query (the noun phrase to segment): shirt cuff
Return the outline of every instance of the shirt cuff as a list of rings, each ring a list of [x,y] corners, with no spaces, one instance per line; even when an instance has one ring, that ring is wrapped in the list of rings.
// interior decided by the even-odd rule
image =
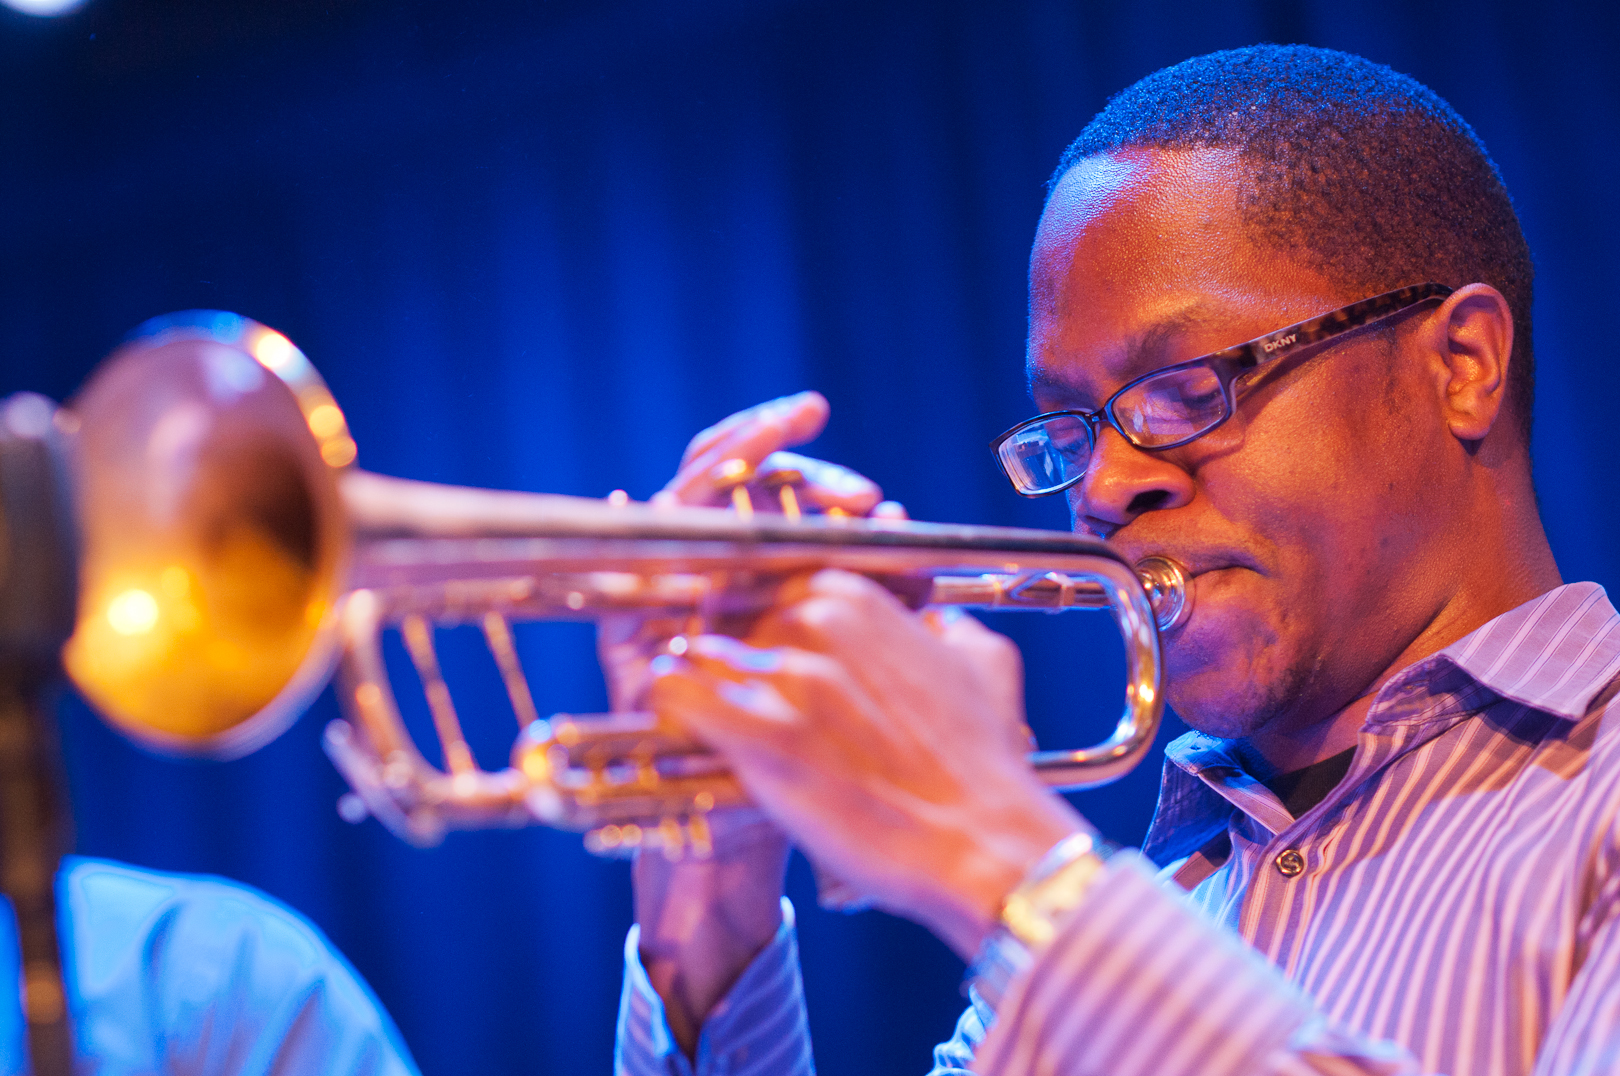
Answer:
[[[650,982],[639,955],[639,926],[632,926],[625,943],[625,971],[616,1040],[615,1073],[621,1076],[813,1076],[814,1070],[799,967],[793,906],[782,898],[782,925],[710,1014],[700,1033],[695,1066],[680,1050],[669,1027],[663,1001]]]
[[[1106,872],[1062,925],[1053,943],[1011,984],[978,1057],[977,1072],[988,1074],[1109,1072],[1113,1076],[1250,1076],[1312,1019],[1311,1005],[1249,947],[1199,918],[1184,902],[1155,883],[1153,865],[1134,852],[1119,852],[1110,858]]]

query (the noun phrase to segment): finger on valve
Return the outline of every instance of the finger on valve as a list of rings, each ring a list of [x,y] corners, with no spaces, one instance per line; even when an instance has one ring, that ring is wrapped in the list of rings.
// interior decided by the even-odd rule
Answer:
[[[716,469],[731,460],[740,460],[752,470],[774,451],[811,441],[825,426],[830,409],[821,394],[810,391],[769,401],[735,414],[698,434],[689,444],[676,475],[654,499],[654,503],[674,503],[692,505],[726,504],[730,499],[729,487],[724,489],[724,472]]]
[[[869,514],[871,518],[903,521],[909,519],[909,514],[902,503],[891,500],[885,500],[874,506]]]
[[[659,654],[665,652],[669,640],[682,632],[684,622],[674,618],[627,613],[601,617],[597,623],[597,648],[612,709],[617,713],[639,709],[651,676],[648,665]]]
[[[735,414],[698,434],[687,448],[676,476],[651,499],[655,505],[730,505],[744,511],[781,512],[791,517],[811,512],[892,519],[907,519],[904,508],[896,502],[884,501],[878,484],[849,468],[784,450],[815,438],[825,425],[829,412],[826,400],[813,391],[766,402]],[[748,500],[745,505],[740,487],[745,481]]]
[[[729,637],[705,635],[691,639],[681,655],[661,654],[650,663],[651,682],[647,692],[648,705],[664,720],[680,728],[736,763],[739,752],[750,757],[791,751],[791,743],[802,731],[802,711],[777,685],[795,685],[808,655],[797,654],[793,669],[786,668],[787,650],[759,648]],[[749,774],[736,772],[747,788]]]
[[[755,483],[765,494],[761,503],[778,506],[789,516],[800,510],[861,516],[869,515],[881,504],[893,505],[894,501],[884,503],[879,485],[859,473],[840,465],[786,451],[775,451],[765,458],[756,470]]]
[[[683,468],[705,454],[713,456],[712,463],[727,455],[742,454],[749,455],[748,448],[774,440],[785,446],[803,443],[820,433],[830,412],[828,402],[818,393],[809,390],[769,400],[735,413],[695,435],[689,443],[680,462]],[[773,449],[767,448],[752,454],[756,462]]]
[[[955,681],[973,684],[973,697],[980,699],[1012,749],[1021,755],[1035,745],[1025,717],[1023,661],[1017,646],[970,615],[953,607],[931,607],[916,615],[885,587],[858,574],[830,569],[793,577],[778,590],[776,606],[757,621],[747,640],[757,647],[821,653],[838,661],[843,674],[882,693],[884,685],[897,679],[872,657],[881,650],[906,667],[922,667],[931,662],[946,662]],[[695,653],[724,655],[741,667],[740,653],[755,663],[774,650],[741,650],[724,640],[704,640]]]
[[[883,584],[856,573],[838,569],[823,569],[791,576],[777,589],[773,607],[757,620],[748,639],[759,646],[790,646],[808,650],[841,653],[848,657],[863,649],[864,641],[879,638],[891,640],[912,626],[914,615],[902,596]]]
[[[838,911],[874,906],[896,908],[897,894],[912,892],[913,857],[898,853],[894,842],[908,839],[902,830],[913,817],[904,806],[929,799],[918,792],[917,766],[908,774],[873,762],[874,738],[887,742],[875,754],[892,762],[904,738],[885,737],[879,731],[888,724],[832,657],[792,648],[757,648],[733,639],[705,635],[693,641],[682,658],[658,658],[650,698],[661,716],[687,729],[722,755],[752,798],[788,833],[816,869],[819,904]]]

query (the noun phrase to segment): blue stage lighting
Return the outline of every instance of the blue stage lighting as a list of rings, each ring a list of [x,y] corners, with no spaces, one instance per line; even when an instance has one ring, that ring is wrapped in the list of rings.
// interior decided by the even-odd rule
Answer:
[[[24,14],[41,17],[51,17],[65,15],[81,7],[86,0],[0,0],[7,7]]]

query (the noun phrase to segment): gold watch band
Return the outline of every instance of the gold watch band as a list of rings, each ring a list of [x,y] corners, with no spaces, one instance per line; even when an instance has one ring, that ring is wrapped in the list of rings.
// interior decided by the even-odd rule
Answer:
[[[997,1005],[1013,977],[1033,962],[1034,957],[1051,944],[1064,918],[1080,904],[1103,872],[1107,858],[1115,848],[1091,830],[1077,832],[1061,840],[1040,859],[1002,903],[999,926],[985,942],[969,971],[970,985],[978,995],[993,1006]]]

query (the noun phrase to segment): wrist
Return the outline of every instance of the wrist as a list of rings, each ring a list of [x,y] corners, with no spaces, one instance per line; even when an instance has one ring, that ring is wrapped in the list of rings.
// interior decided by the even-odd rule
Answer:
[[[693,954],[723,952],[729,959],[745,953],[749,956],[771,940],[780,925],[787,844],[773,834],[745,853],[670,862],[657,855],[639,855],[633,869],[636,922],[641,926],[641,949],[654,960],[685,959]]]
[[[1088,828],[1068,835],[1043,855],[1001,903],[997,928],[986,936],[967,974],[975,991],[994,1007],[999,1003],[1013,977],[1025,969],[1054,941],[1061,926],[1081,904],[1106,870],[1106,860],[1117,848]]]
[[[964,847],[946,861],[952,866],[937,877],[941,887],[934,902],[934,912],[924,924],[968,961],[999,926],[1004,901],[1054,845],[1078,831],[1090,832],[1090,827],[1065,803],[1043,789],[1037,810],[1024,812],[994,828],[984,824],[958,833]]]
[[[649,982],[664,1001],[666,1021],[676,1041],[688,1058],[693,1058],[701,1030],[709,1016],[759,954],[772,941],[782,922],[780,897],[774,904],[774,922],[760,917],[746,930],[718,915],[704,914],[686,929],[659,936],[643,929],[639,956]]]
[[[641,961],[651,984],[664,1001],[667,1023],[683,1051],[691,1056],[704,1020],[761,950],[771,943],[782,923],[782,893],[787,851],[786,840],[773,827],[757,824],[737,825],[737,819],[717,819],[715,854],[709,858],[671,862],[658,855],[639,855],[632,869]]]

